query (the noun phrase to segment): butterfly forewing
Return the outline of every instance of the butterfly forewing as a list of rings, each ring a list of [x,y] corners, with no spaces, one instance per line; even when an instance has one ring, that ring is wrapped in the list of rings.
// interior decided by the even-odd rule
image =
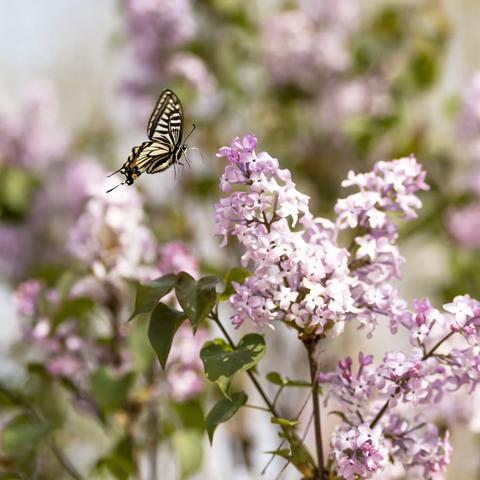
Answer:
[[[150,140],[162,143],[169,144],[172,150],[181,143],[183,128],[183,111],[179,98],[170,90],[164,90],[158,100],[155,108],[150,118],[147,133]]]

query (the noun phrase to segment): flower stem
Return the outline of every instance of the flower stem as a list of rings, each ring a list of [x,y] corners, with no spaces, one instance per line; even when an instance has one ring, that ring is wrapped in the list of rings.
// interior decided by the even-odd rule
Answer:
[[[317,387],[318,364],[315,355],[316,340],[315,342],[310,341],[304,343],[307,350],[309,363],[312,388],[312,397],[313,411],[314,425],[316,449],[318,464],[318,472],[317,476],[318,480],[323,480],[326,478],[324,468],[325,462],[324,464],[323,449],[321,427],[321,415]]]

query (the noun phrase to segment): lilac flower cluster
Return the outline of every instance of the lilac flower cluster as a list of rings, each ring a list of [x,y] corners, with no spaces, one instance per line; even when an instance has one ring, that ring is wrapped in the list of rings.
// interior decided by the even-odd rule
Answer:
[[[234,284],[236,293],[230,300],[236,312],[232,320],[237,327],[247,319],[251,319],[257,327],[272,326],[275,320],[282,320],[301,329],[323,334],[330,330],[339,333],[347,316],[356,311],[351,293],[347,250],[335,246],[334,225],[323,219],[320,224],[314,220],[308,208],[308,198],[296,190],[289,171],[279,169],[278,161],[266,153],[255,154],[256,138],[248,134],[241,140],[237,137],[230,147],[223,147],[217,155],[227,157],[229,163],[221,180],[221,188],[225,193],[240,185],[243,190],[236,190],[216,204],[216,233],[224,236],[224,245],[228,235],[235,235],[246,250],[241,262],[254,265],[254,273],[248,277],[243,285]]]
[[[475,197],[468,205],[458,208],[452,208],[448,213],[446,220],[447,227],[452,237],[458,244],[467,249],[474,249],[480,246],[479,228],[480,220],[480,203],[478,198],[480,194],[480,70],[474,74],[474,75],[463,96],[462,107],[458,120],[458,128],[462,142],[466,144],[467,150],[472,162],[472,167],[468,174],[468,178],[465,178],[465,182],[471,194]]]
[[[353,282],[352,289],[356,306],[361,310],[356,312],[356,319],[369,329],[370,335],[376,323],[378,314],[384,315],[389,318],[391,330],[395,333],[398,323],[405,313],[408,304],[399,297],[398,291],[392,286],[391,281],[400,278],[400,266],[403,260],[396,245],[398,227],[392,219],[392,214],[403,220],[408,220],[416,217],[416,210],[422,206],[416,192],[429,189],[425,182],[425,172],[412,156],[389,162],[378,161],[371,172],[364,174],[356,174],[349,172],[348,177],[341,185],[345,187],[357,187],[359,191],[339,200],[334,208],[337,215],[336,225],[339,231],[350,230],[354,233],[349,266]]]
[[[132,57],[137,65],[138,73],[126,79],[124,86],[126,92],[133,95],[141,106],[145,108],[145,114],[150,113],[151,105],[151,92],[157,90],[159,85],[168,84],[174,77],[184,80],[200,93],[204,94],[212,91],[215,84],[215,79],[203,60],[198,56],[186,50],[186,45],[195,37],[197,25],[191,0],[128,0],[125,4],[126,25]]]
[[[399,277],[399,266],[402,260],[394,243],[397,237],[397,228],[390,215],[395,214],[406,219],[413,218],[421,203],[414,193],[427,187],[424,181],[425,173],[412,156],[391,162],[378,162],[371,173],[358,175],[350,173],[343,186],[357,186],[361,191],[338,201],[335,210],[337,217],[335,223],[325,219],[313,217],[308,208],[308,198],[296,190],[289,171],[279,169],[278,161],[264,152],[256,154],[256,138],[248,134],[241,140],[236,138],[230,147],[223,147],[217,155],[227,157],[228,162],[221,180],[221,188],[225,193],[239,187],[216,205],[216,233],[223,236],[225,245],[228,235],[236,236],[245,249],[242,259],[243,264],[253,266],[253,274],[241,285],[235,285],[236,293],[230,300],[236,312],[233,321],[237,326],[250,318],[257,327],[271,326],[275,320],[282,320],[303,330],[313,331],[320,336],[329,331],[336,334],[342,332],[344,321],[355,317],[361,324],[373,329],[379,314],[388,316],[393,331],[406,310],[406,304],[388,281]],[[356,233],[351,251],[339,246],[337,239],[339,233],[348,229]]]
[[[101,278],[109,277],[138,278],[146,278],[152,269],[149,265],[154,261],[156,254],[156,243],[152,234],[145,224],[145,219],[140,195],[133,189],[124,190],[120,192],[115,191],[107,194],[104,182],[91,186],[88,199],[84,211],[70,232],[69,246],[70,252],[86,265],[90,265],[95,276]]]
[[[265,23],[264,32],[264,38],[266,66],[274,82],[278,84],[292,83],[308,89],[318,88],[319,79],[324,79],[346,69],[350,61],[346,43],[348,35],[351,31],[356,19],[356,2],[351,0],[342,0],[335,2],[304,2],[296,8],[271,15]],[[283,48],[277,48],[280,43]]]
[[[480,302],[466,295],[455,297],[454,301],[443,306],[444,313],[432,307],[428,300],[414,301],[414,312],[408,312],[401,324],[408,329],[413,348],[410,354],[399,352],[387,352],[379,365],[373,366],[373,356],[359,353],[358,370],[354,374],[351,357],[340,361],[335,372],[319,374],[319,382],[329,384],[331,388],[325,400],[326,405],[332,398],[341,406],[343,422],[331,440],[337,471],[347,479],[354,479],[356,474],[364,478],[371,478],[371,473],[384,468],[386,457],[381,451],[388,451],[392,461],[397,462],[416,478],[431,478],[435,472],[444,471],[449,462],[451,450],[447,432],[442,435],[432,421],[414,409],[418,406],[435,406],[447,395],[465,386],[468,393],[472,393],[480,381]],[[377,431],[381,426],[382,436],[379,440],[366,441],[372,454],[368,459],[370,463],[362,456],[361,443],[357,438],[367,428]],[[454,334],[458,338],[455,348],[448,341]],[[350,439],[342,443],[340,439]]]

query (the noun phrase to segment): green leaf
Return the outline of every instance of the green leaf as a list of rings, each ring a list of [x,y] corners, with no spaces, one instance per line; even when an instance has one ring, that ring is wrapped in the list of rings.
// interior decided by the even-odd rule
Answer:
[[[134,373],[128,373],[122,376],[118,377],[111,376],[104,367],[100,367],[91,375],[91,390],[93,398],[104,412],[111,412],[119,409],[124,406],[127,400],[129,393],[134,381]]]
[[[280,374],[277,372],[271,371],[273,372],[269,372],[266,376],[266,379],[270,382],[274,384],[279,386],[283,386],[284,385],[284,381]]]
[[[54,327],[60,325],[61,323],[69,318],[80,318],[91,312],[95,306],[95,302],[91,299],[86,297],[77,297],[75,298],[69,298],[64,301],[61,304],[54,314],[52,319],[52,323]]]
[[[182,272],[178,274],[175,286],[175,290],[178,302],[191,322],[192,326],[195,330],[200,322],[206,318],[213,308],[217,300],[216,287],[219,279],[215,276],[208,276],[201,278],[198,282],[186,272]]]
[[[172,274],[168,274],[150,282],[138,284],[137,288],[134,311],[129,318],[129,321],[139,314],[151,312],[157,303],[167,294],[173,289],[176,279],[176,275]]]
[[[117,480],[128,480],[135,471],[135,462],[133,458],[133,451],[132,440],[127,437],[118,442],[113,450],[107,455],[98,460],[95,466],[95,470],[107,469]]]
[[[250,271],[246,269],[238,267],[234,267],[228,271],[224,279],[225,285],[225,289],[220,296],[220,300],[224,301],[228,299],[232,295],[236,292],[231,282],[237,282],[235,283],[243,284],[246,278],[251,275]]]
[[[210,443],[212,443],[214,432],[218,425],[227,421],[237,412],[239,408],[245,404],[248,398],[244,392],[236,392],[231,394],[231,400],[223,398],[216,403],[207,415],[205,422]]]
[[[148,330],[148,337],[152,346],[156,353],[161,365],[162,369],[165,369],[172,342],[176,332],[185,319],[186,317],[184,312],[180,312],[170,307],[163,303],[159,303],[152,312]]]
[[[263,337],[258,334],[248,334],[242,338],[235,349],[230,346],[221,339],[216,339],[205,344],[200,352],[200,356],[204,365],[205,374],[209,380],[216,383],[224,395],[229,399],[228,390],[231,382],[231,378],[235,373],[248,370],[256,365],[265,353],[265,342]]]
[[[27,415],[23,414],[17,416],[4,427],[2,433],[2,445],[3,449],[6,454],[15,456],[18,453],[25,453],[25,451],[31,449],[49,433],[51,429],[47,424],[38,422]]]
[[[296,387],[311,388],[311,383],[307,381],[301,380],[294,380],[287,378],[289,377],[284,378],[277,372],[270,372],[266,375],[266,379],[270,382],[276,385],[284,387]]]
[[[179,417],[182,424],[183,428],[188,429],[193,429],[202,432],[205,430],[205,425],[204,414],[201,402],[197,400],[191,400],[181,403],[174,403],[175,410]]]
[[[271,417],[271,423],[274,424],[280,425],[285,427],[292,428],[296,426],[300,423],[298,420],[291,420],[283,418],[277,417]]]
[[[177,456],[181,474],[181,480],[185,479],[196,473],[201,466],[203,458],[202,434],[195,430],[179,430],[174,433],[173,438],[173,442]]]

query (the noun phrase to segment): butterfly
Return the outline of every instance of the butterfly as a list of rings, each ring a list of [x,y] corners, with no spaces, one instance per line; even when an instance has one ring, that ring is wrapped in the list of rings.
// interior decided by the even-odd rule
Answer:
[[[179,162],[181,158],[185,154],[188,148],[185,142],[195,129],[195,124],[192,125],[192,129],[183,141],[183,124],[184,120],[182,104],[176,94],[167,88],[160,95],[148,123],[147,134],[149,140],[133,148],[127,160],[121,168],[114,172],[110,176],[119,173],[125,176],[125,181],[107,191],[107,193],[124,184],[131,185],[143,173],[152,174],[163,171]]]

